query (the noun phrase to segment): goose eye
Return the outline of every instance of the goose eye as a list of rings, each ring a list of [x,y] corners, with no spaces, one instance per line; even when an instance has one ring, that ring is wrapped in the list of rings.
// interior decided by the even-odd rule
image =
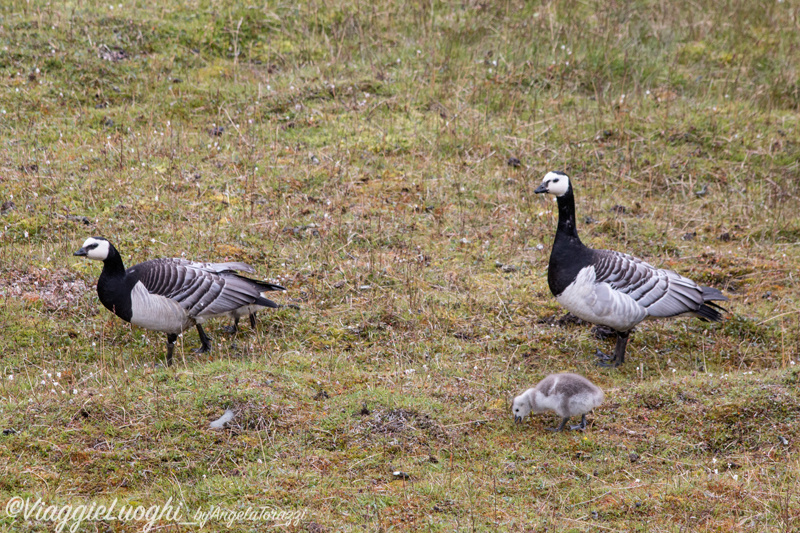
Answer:
[[[557,183],[559,182],[559,178],[556,178],[552,180],[553,183]]]
[[[91,244],[86,248],[92,249],[97,248],[98,244],[97,243],[93,243]]]

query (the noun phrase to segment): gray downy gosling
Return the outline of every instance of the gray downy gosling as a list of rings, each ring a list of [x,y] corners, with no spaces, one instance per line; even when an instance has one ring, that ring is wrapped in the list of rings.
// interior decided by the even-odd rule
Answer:
[[[547,376],[533,388],[529,389],[514,399],[512,407],[515,423],[521,423],[525,417],[532,413],[541,413],[547,411],[553,411],[562,418],[560,425],[556,428],[546,428],[550,431],[558,432],[563,430],[570,417],[581,415],[581,421],[579,425],[569,426],[571,430],[586,429],[586,413],[599,406],[603,402],[604,394],[602,390],[583,376],[572,373],[560,373]]]

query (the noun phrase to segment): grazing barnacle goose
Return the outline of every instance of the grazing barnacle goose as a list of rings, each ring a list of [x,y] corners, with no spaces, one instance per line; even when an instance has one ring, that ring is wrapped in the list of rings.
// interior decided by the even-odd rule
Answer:
[[[193,326],[197,328],[202,345],[194,352],[201,353],[211,349],[210,340],[200,325],[208,318],[233,315],[243,309],[248,313],[251,306],[277,308],[278,304],[261,296],[261,292],[285,289],[280,286],[247,278],[236,273],[237,270],[252,272],[252,267],[243,263],[199,263],[177,258],[163,258],[146,261],[126,270],[120,255],[107,239],[91,236],[75,254],[105,263],[97,284],[97,290],[100,301],[108,309],[124,320],[145,329],[167,333],[167,366],[171,365],[174,346],[178,334]]]
[[[556,428],[546,428],[555,432],[563,430],[569,418],[573,416],[582,415],[580,424],[568,427],[572,430],[585,429],[586,425],[585,414],[601,404],[604,398],[603,391],[583,376],[572,373],[560,373],[547,376],[534,387],[513,399],[512,410],[514,415],[515,423],[521,423],[531,412],[538,413],[549,411],[553,411],[562,418],[560,425]]]
[[[619,366],[623,364],[629,333],[635,325],[646,319],[663,318],[691,315],[706,321],[721,321],[723,308],[711,302],[729,300],[719,290],[702,286],[670,270],[656,268],[630,255],[614,251],[592,249],[582,243],[577,234],[573,188],[567,174],[555,171],[546,174],[534,193],[548,193],[556,196],[559,214],[557,228],[548,268],[548,283],[551,291],[561,305],[583,320],[612,328],[618,333],[613,356],[609,357],[598,350],[601,366]]]

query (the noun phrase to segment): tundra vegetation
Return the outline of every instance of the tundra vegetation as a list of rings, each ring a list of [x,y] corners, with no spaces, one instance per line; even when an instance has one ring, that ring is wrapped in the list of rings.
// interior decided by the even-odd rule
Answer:
[[[267,1],[55,2],[0,2],[0,490],[3,505],[16,495],[61,504],[160,505],[171,499],[188,510],[267,508],[307,511],[294,531],[794,531],[800,528],[798,266],[800,262],[800,59],[797,2],[632,1]],[[721,325],[686,319],[643,323],[636,327],[624,367],[600,370],[593,352],[604,346],[589,326],[569,319],[548,291],[545,272],[556,223],[555,204],[532,193],[547,170],[565,170],[577,185],[580,235],[589,246],[624,251],[725,292],[729,314]],[[223,333],[224,319],[207,324],[214,350],[196,356],[197,333],[189,329],[176,345],[175,366],[165,369],[163,335],[132,328],[101,307],[93,288],[101,265],[70,255],[91,235],[109,238],[129,265],[155,257],[248,262],[261,277],[288,287],[274,299],[297,307],[261,312],[254,331],[244,319],[236,336]],[[587,431],[550,434],[551,416],[533,416],[515,427],[509,401],[551,372],[582,373],[605,390],[607,401],[590,416]],[[0,525],[9,530],[51,530],[52,524],[2,513]],[[142,523],[107,521],[81,527],[101,531],[141,531]],[[233,521],[230,531],[263,531],[263,523]],[[208,428],[228,408],[236,415],[221,431]],[[161,520],[162,531],[195,531],[198,527]]]

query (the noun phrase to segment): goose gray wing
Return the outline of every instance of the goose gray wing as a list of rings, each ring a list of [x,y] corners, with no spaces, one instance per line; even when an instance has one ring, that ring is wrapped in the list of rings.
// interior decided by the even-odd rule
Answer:
[[[243,262],[224,262],[220,263],[202,262],[191,261],[183,258],[169,258],[162,261],[170,261],[177,265],[188,266],[205,270],[209,270],[215,272],[220,273],[228,271],[237,272],[255,273],[255,268]]]
[[[271,307],[277,305],[259,295],[264,290],[261,283],[241,276],[230,271],[216,272],[212,269],[196,267],[191,261],[168,259],[157,259],[144,262],[129,269],[129,275],[134,275],[150,293],[168,298],[178,303],[191,318],[207,318],[225,314],[231,311],[254,303]]]
[[[177,265],[200,269],[220,274],[235,274],[239,272],[255,273],[255,268],[243,262],[224,262],[220,263],[200,262],[191,261],[181,258],[171,258],[169,259],[162,259],[162,261],[168,261]],[[255,284],[259,286],[260,292],[275,291],[286,291],[285,287],[280,285],[258,280],[242,277],[242,279]]]
[[[646,310],[648,315],[655,317],[672,317],[687,313],[696,313],[705,302],[703,289],[691,280],[670,270],[656,268],[646,262],[624,253],[605,250],[595,250],[595,265],[596,281],[607,283],[612,289],[630,297]]]

